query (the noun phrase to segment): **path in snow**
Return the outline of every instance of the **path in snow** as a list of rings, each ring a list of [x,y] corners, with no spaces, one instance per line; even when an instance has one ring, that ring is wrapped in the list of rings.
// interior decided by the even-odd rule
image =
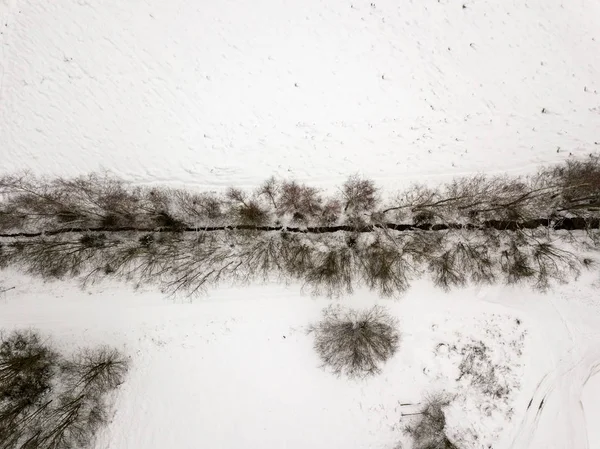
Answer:
[[[600,370],[600,345],[597,341],[594,345],[587,345],[583,354],[574,347],[572,349],[578,355],[567,354],[552,371],[548,372],[541,380],[536,388],[528,405],[525,417],[519,425],[516,435],[509,449],[554,448],[574,448],[587,449],[596,447],[588,445],[588,431],[585,414],[582,405],[582,396],[584,388],[590,377]],[[590,416],[590,425],[596,427],[597,417]]]
[[[585,388],[592,376],[600,371],[600,310],[594,290],[584,290],[575,282],[558,298],[553,298],[552,294],[542,295],[537,303],[527,303],[519,301],[519,294],[513,290],[508,294],[504,294],[504,287],[491,287],[488,293],[480,294],[481,298],[536,317],[544,323],[543,334],[538,335],[537,356],[552,353],[556,354],[548,367],[540,371],[539,379],[529,390],[525,389],[521,393],[526,400],[526,409],[513,431],[500,446],[509,449],[598,449],[588,443],[588,426],[596,427],[600,414],[594,414],[592,409],[584,411],[582,403]],[[582,295],[587,304],[579,303]],[[529,364],[538,362],[528,359]]]

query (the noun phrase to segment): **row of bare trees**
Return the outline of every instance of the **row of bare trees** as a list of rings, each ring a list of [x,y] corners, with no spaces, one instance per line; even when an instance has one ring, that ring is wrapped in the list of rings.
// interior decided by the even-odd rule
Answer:
[[[326,197],[316,189],[294,182],[269,180],[253,193],[232,189],[222,195],[161,188],[133,187],[111,177],[94,175],[77,179],[40,179],[28,175],[0,178],[0,267],[15,266],[45,278],[80,277],[85,284],[109,275],[138,284],[152,282],[171,293],[196,293],[224,281],[242,283],[260,280],[299,281],[312,291],[336,296],[363,284],[385,296],[402,294],[414,279],[427,275],[443,289],[481,283],[529,281],[535,287],[546,290],[552,281],[564,282],[596,263],[588,253],[600,244],[600,157],[591,155],[587,160],[572,160],[560,166],[540,169],[535,175],[523,178],[477,176],[459,179],[437,188],[416,186],[385,201],[372,182],[353,176],[333,196]]]
[[[49,341],[35,331],[16,331],[0,336],[0,447],[8,449],[82,449],[91,445],[98,430],[108,422],[110,406],[107,396],[123,382],[128,368],[128,362],[116,349],[104,346],[92,349],[84,349],[71,356],[65,356],[56,351]]]
[[[0,246],[0,267],[14,266],[47,279],[71,277],[78,277],[87,285],[107,276],[132,281],[135,285],[153,283],[168,293],[194,294],[224,282],[242,284],[259,281],[300,282],[312,292],[335,296],[351,291],[359,285],[364,285],[384,296],[392,296],[402,294],[415,279],[429,275],[436,285],[446,290],[464,285],[503,282],[510,284],[526,282],[544,291],[554,282],[564,282],[578,275],[582,269],[596,267],[593,255],[594,241],[581,231],[557,233],[544,228],[530,230],[502,231],[492,229],[403,232],[381,229],[368,233],[341,232],[328,234],[307,234],[283,232],[233,231],[182,233],[141,233],[137,232],[66,234],[29,238],[11,239]]]
[[[24,174],[0,177],[0,233],[33,233],[91,229],[109,231],[136,230],[158,230],[176,232],[229,227],[263,228],[276,227],[316,228],[342,226],[358,229],[392,223],[423,224],[454,224],[479,226],[491,222],[520,223],[543,219],[550,226],[572,217],[591,221],[597,228],[600,215],[600,157],[595,154],[584,160],[570,160],[559,166],[542,168],[529,177],[481,176],[462,177],[437,187],[417,185],[395,195],[383,195],[372,181],[355,176],[351,177],[333,194],[326,194],[315,188],[292,181],[282,181],[271,178],[253,192],[232,188],[222,194],[156,187],[150,188],[132,186],[107,174],[95,174],[74,179],[46,179]]]

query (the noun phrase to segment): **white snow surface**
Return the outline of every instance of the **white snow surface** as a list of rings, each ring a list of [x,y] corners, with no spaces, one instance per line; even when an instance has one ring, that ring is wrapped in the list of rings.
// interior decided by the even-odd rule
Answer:
[[[450,432],[460,433],[463,448],[596,448],[587,444],[586,421],[581,405],[582,389],[600,361],[600,313],[590,277],[545,295],[501,286],[468,289],[445,293],[432,288],[428,282],[418,282],[402,300],[383,300],[361,290],[339,302],[358,309],[381,303],[399,320],[402,333],[401,349],[378,376],[361,381],[338,378],[320,368],[306,325],[319,319],[321,309],[331,303],[330,299],[302,295],[298,286],[267,285],[220,289],[197,301],[170,300],[150,291],[133,292],[121,285],[104,285],[85,292],[60,282],[44,284],[10,272],[7,281],[17,288],[4,293],[0,301],[0,327],[6,329],[35,327],[69,351],[78,346],[106,343],[117,346],[132,358],[132,370],[117,395],[115,417],[99,438],[96,449],[146,448],[249,447],[284,448],[391,448],[402,439],[402,429],[411,419],[402,416],[403,403],[418,403],[425,395],[443,390],[464,395],[448,411]],[[507,401],[485,400],[473,387],[456,381],[458,360],[439,348],[480,340],[493,349],[495,362],[512,367],[507,384],[513,389]],[[592,427],[597,417],[588,417]]]
[[[133,293],[122,286],[106,285],[84,293],[63,283],[42,284],[11,273],[10,282],[18,287],[3,294],[0,304],[0,324],[4,329],[36,327],[68,349],[76,346],[109,343],[123,349],[132,359],[133,370],[117,395],[115,419],[100,437],[96,448],[284,447],[289,448],[387,448],[402,440],[402,427],[410,422],[399,404],[420,402],[425,394],[443,390],[467,395],[449,410],[450,429],[462,432],[464,447],[475,448],[569,448],[595,447],[587,445],[586,423],[581,405],[582,388],[600,360],[600,315],[588,279],[544,295],[502,286],[461,290],[448,294],[432,288],[427,282],[419,283],[399,301],[382,300],[362,290],[340,302],[348,307],[365,308],[377,303],[384,305],[399,319],[402,332],[401,349],[379,376],[361,382],[338,378],[320,368],[306,327],[319,318],[321,309],[331,302],[325,298],[301,296],[299,286],[280,287],[272,285],[220,289],[197,301],[168,300],[150,291]],[[472,387],[456,382],[457,360],[435,348],[441,343],[458,345],[483,339],[495,351],[495,361],[512,367],[507,385],[514,387],[508,402],[484,401]]]
[[[167,1],[151,0],[0,0],[0,173],[29,169],[37,174],[75,176],[105,168],[129,181],[216,189],[226,186],[254,186],[271,175],[297,179],[329,189],[357,171],[386,188],[477,172],[529,172],[541,163],[553,163],[599,150],[600,135],[600,2],[589,0],[436,1],[272,0]],[[42,283],[9,271],[0,273],[0,284],[17,287],[0,295],[0,328],[37,327],[65,347],[108,342],[124,350],[132,359],[131,373],[117,395],[114,420],[99,437],[96,449],[303,448],[392,449],[402,438],[402,403],[420,401],[424,394],[443,389],[465,394],[449,411],[449,428],[465,430],[461,449],[600,449],[600,387],[600,312],[597,273],[545,294],[501,286],[442,292],[420,281],[400,300],[383,300],[362,290],[340,301],[357,309],[383,303],[399,319],[403,335],[400,351],[377,377],[364,381],[341,380],[321,369],[305,329],[332,300],[302,294],[299,286],[258,285],[220,289],[194,301],[167,298],[153,291],[132,291],[129,286],[105,284],[83,292],[73,283]],[[491,347],[498,362],[511,366],[512,396],[505,402],[490,404],[456,380],[456,357],[434,351],[439,343],[461,344],[482,339]]]
[[[192,0],[63,0],[59,1],[1,0],[0,50],[0,146],[3,155],[2,172],[26,168],[45,174],[75,175],[106,168],[132,181],[207,186],[250,186],[274,174],[316,183],[337,183],[357,170],[388,185],[425,176],[442,176],[483,171],[526,171],[541,163],[557,162],[572,154],[579,157],[599,148],[600,136],[600,3],[596,0],[409,0],[301,0],[221,0],[212,2]]]
[[[583,393],[583,404],[587,418],[587,424],[590,448],[600,448],[600,426],[593,424],[598,422],[598,417],[600,417],[600,375],[598,374],[590,378],[585,387]]]

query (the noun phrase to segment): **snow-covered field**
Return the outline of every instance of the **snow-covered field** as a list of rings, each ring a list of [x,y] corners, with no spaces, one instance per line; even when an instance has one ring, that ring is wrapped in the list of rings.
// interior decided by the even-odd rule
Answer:
[[[591,448],[597,447],[600,441],[600,428],[591,424],[597,419],[596,417],[600,416],[600,404],[597,399],[600,398],[600,375],[597,374],[591,378],[586,385],[583,392],[583,406],[585,410],[588,422],[588,432],[590,445],[588,446]]]
[[[599,3],[595,0],[420,1],[364,0],[222,0],[214,3],[189,0],[72,1],[3,0],[0,4],[2,27],[0,38],[0,146],[3,152],[3,171],[29,168],[42,173],[76,175],[105,167],[132,181],[208,186],[251,185],[273,174],[321,183],[336,183],[358,170],[391,186],[405,178],[483,171],[528,170],[535,165],[588,154],[600,140]]]
[[[337,185],[349,174],[360,171],[388,190],[415,181],[435,181],[470,172],[529,172],[539,165],[599,151],[600,135],[600,2],[589,0],[473,1],[223,0],[217,2],[140,0],[56,1],[0,0],[0,173],[29,169],[38,174],[77,175],[105,168],[130,181],[203,187],[254,186],[271,175],[302,180],[327,189]],[[132,369],[117,398],[115,418],[99,438],[97,449],[232,448],[393,448],[403,437],[402,403],[420,401],[424,394],[445,389],[462,395],[449,412],[449,427],[463,430],[461,447],[505,449],[600,449],[599,374],[586,383],[600,368],[600,279],[595,272],[545,294],[500,285],[443,293],[425,282],[416,283],[401,300],[383,300],[361,290],[341,301],[357,309],[381,302],[399,319],[402,333],[401,348],[379,376],[363,381],[341,380],[321,369],[305,329],[331,300],[302,293],[300,286],[257,285],[216,290],[198,299],[167,298],[149,289],[133,292],[129,286],[104,284],[82,292],[74,283],[45,284],[6,270],[0,274],[1,284],[16,289],[0,294],[0,328],[36,327],[66,346],[105,342],[121,347],[132,359]],[[505,401],[491,401],[467,384],[455,381],[458,359],[452,347],[485,340],[498,364],[511,368],[505,377],[512,391]]]
[[[400,301],[382,300],[363,290],[343,300],[346,305],[363,309],[376,302],[385,305],[400,320],[402,339],[400,351],[379,376],[361,382],[338,378],[322,370],[305,329],[331,300],[300,295],[298,286],[281,287],[272,285],[217,291],[197,301],[166,301],[161,295],[149,291],[133,293],[121,286],[106,286],[83,293],[75,287],[59,283],[43,284],[12,274],[10,280],[18,289],[5,293],[1,303],[0,326],[7,328],[35,326],[66,346],[108,343],[123,348],[133,359],[133,370],[119,394],[115,419],[100,439],[97,448],[246,447],[328,448],[332,447],[387,448],[402,440],[401,428],[410,421],[402,416],[402,403],[417,403],[426,394],[444,390],[466,396],[449,409],[450,426],[461,430],[466,447],[547,448],[586,447],[586,425],[580,403],[584,381],[597,368],[600,315],[592,288],[582,289],[591,279],[543,295],[501,286],[442,293],[424,282],[417,285]],[[495,363],[511,367],[505,382],[512,390],[506,401],[488,399],[467,383],[456,382],[458,359],[446,348],[481,340],[493,349]],[[594,417],[587,417],[593,430]]]

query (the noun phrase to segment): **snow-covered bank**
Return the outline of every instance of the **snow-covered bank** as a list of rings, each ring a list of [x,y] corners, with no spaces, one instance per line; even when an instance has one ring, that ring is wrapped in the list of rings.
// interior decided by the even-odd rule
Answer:
[[[297,287],[258,286],[239,289],[222,289],[196,301],[167,300],[155,292],[132,292],[114,285],[86,293],[60,283],[42,284],[15,275],[10,278],[17,288],[4,293],[0,306],[0,328],[37,327],[65,344],[108,343],[122,347],[133,358],[131,375],[119,394],[115,420],[100,438],[98,448],[196,448],[198,444],[224,448],[251,447],[326,448],[330,447],[389,448],[402,437],[401,403],[419,401],[425,393],[442,389],[467,394],[468,400],[458,402],[449,412],[453,430],[462,433],[465,448],[485,448],[488,443],[499,449],[586,447],[586,428],[580,403],[584,382],[599,359],[599,335],[589,333],[600,327],[596,305],[581,302],[595,300],[588,279],[546,295],[500,287],[458,290],[447,294],[431,289],[427,282],[418,283],[401,301],[382,300],[363,290],[341,301],[353,307],[364,307],[381,302],[399,318],[403,335],[400,351],[379,376],[365,381],[349,381],[322,371],[304,327],[316,319],[329,300],[299,295]],[[434,353],[438,343],[460,343],[482,339],[516,375],[506,406],[493,401],[486,405],[477,394],[455,382],[456,361]],[[510,348],[513,340],[523,344],[521,358]],[[579,298],[570,309],[567,299],[577,289]]]

